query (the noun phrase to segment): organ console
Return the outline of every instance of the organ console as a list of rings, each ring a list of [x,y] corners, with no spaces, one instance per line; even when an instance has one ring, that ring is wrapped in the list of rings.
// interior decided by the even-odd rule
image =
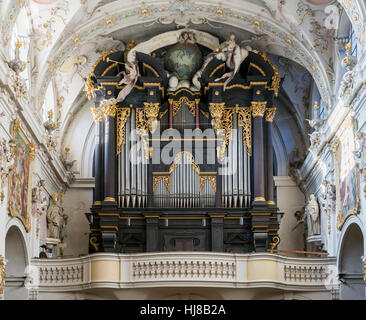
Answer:
[[[276,208],[273,175],[272,123],[275,116],[274,98],[279,94],[281,79],[277,70],[265,53],[252,50],[241,64],[238,72],[227,85],[217,80],[231,70],[217,56],[204,65],[199,78],[201,89],[185,83],[180,88],[169,88],[170,79],[160,59],[141,52],[135,52],[140,75],[130,94],[121,103],[115,100],[122,87],[118,73],[127,56],[123,51],[105,52],[97,62],[87,79],[85,89],[90,98],[94,97],[95,105],[92,111],[96,125],[94,202],[87,216],[90,223],[90,251],[118,252],[122,253],[184,250],[234,252],[262,252],[268,249],[279,228],[280,211]]]

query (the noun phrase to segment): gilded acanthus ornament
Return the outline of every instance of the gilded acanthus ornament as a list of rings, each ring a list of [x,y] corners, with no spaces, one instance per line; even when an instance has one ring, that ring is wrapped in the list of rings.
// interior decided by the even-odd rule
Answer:
[[[273,122],[276,112],[276,108],[266,108],[265,114],[265,118],[267,122]]]
[[[148,137],[148,129],[145,117],[145,112],[144,108],[137,108],[136,111],[136,133],[139,137],[140,135],[141,142],[141,146],[144,152],[145,158],[147,160],[152,156],[150,156],[149,143],[147,139]]]
[[[122,144],[125,144],[126,140],[126,130],[125,126],[128,119],[131,113],[131,112],[130,108],[119,108],[117,111],[117,154],[121,154],[121,148]]]
[[[169,193],[170,191],[170,175],[154,175],[153,180],[153,191],[154,193],[160,181],[163,180],[164,183]]]
[[[253,117],[263,117],[265,113],[266,109],[267,101],[262,101],[260,102],[256,101],[252,101],[251,104],[251,108]]]
[[[183,103],[186,104],[189,110],[192,114],[193,115],[195,115],[196,111],[196,103],[195,101],[191,101],[186,97],[182,97],[177,101],[176,101],[173,99],[169,99],[169,103],[172,107],[173,111],[173,116],[177,115],[176,114],[180,109]]]
[[[115,117],[117,110],[117,101],[114,99],[111,99],[107,100],[102,100],[98,108],[91,108],[91,112],[95,121],[98,122],[104,121],[104,120],[106,116]]]
[[[209,109],[212,119],[211,123],[212,127],[216,132],[218,135],[219,133],[219,131],[223,129],[222,124],[222,119],[224,114],[225,106],[225,102],[221,103],[210,103],[209,105]]]
[[[250,108],[239,108],[238,106],[237,110],[238,116],[238,125],[243,128],[243,143],[247,148],[247,152],[250,157],[252,154],[252,140],[251,136],[252,122],[251,112]]]
[[[147,121],[146,123],[147,127],[152,134],[154,133],[157,127],[157,120],[159,113],[160,107],[160,103],[144,102],[144,108],[146,120]]]
[[[212,175],[200,175],[199,178],[199,191],[201,192],[207,180],[211,185],[212,189],[216,192],[216,176]]]

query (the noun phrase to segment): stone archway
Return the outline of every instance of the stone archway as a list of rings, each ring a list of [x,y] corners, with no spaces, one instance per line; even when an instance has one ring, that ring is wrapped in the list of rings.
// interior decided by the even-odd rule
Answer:
[[[5,248],[6,270],[6,277],[4,295],[4,300],[24,300],[28,299],[28,291],[24,285],[26,277],[25,273],[27,265],[27,257],[25,244],[23,236],[21,232],[17,226],[13,226],[8,229],[5,241]]]
[[[344,235],[339,256],[339,274],[341,283],[340,286],[340,300],[365,300],[365,283],[363,277],[363,266],[362,257],[364,254],[364,241],[362,232],[360,228],[357,224],[354,223],[349,226]]]

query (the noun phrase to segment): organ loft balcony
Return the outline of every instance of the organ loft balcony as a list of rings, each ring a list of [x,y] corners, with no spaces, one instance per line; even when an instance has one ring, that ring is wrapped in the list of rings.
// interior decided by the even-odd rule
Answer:
[[[203,252],[158,252],[160,253],[121,254],[99,253],[71,259],[32,259],[33,280],[30,290],[36,292],[39,299],[50,299],[63,297],[67,299],[95,299],[106,294],[111,299],[249,299],[255,299],[266,288],[267,298],[280,299],[306,299],[309,295],[316,299],[330,299],[337,282],[337,274],[335,270],[336,257],[290,257],[272,253],[242,254]]]

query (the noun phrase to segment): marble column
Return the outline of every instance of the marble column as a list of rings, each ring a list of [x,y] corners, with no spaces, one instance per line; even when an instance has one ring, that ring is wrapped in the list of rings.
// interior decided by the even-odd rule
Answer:
[[[265,116],[266,142],[266,168],[267,166],[266,174],[267,172],[266,179],[266,189],[267,187],[266,199],[269,206],[275,206],[274,197],[274,191],[273,168],[273,147],[272,140],[273,120],[276,112],[276,108],[267,108]]]

